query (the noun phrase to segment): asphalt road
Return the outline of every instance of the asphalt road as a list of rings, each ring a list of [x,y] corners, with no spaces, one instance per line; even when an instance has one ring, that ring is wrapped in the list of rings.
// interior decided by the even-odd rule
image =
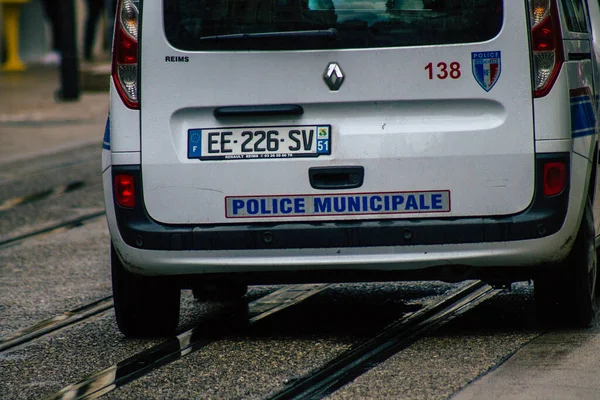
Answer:
[[[458,285],[438,282],[336,284],[302,302],[246,329],[235,330],[238,314],[218,321],[229,334],[215,338],[211,343],[106,394],[103,398],[124,399],[177,399],[200,398],[225,399],[261,399],[273,395],[299,378],[374,335],[390,323],[441,298]],[[549,398],[559,398],[547,394],[580,394],[582,398],[596,398],[595,384],[579,379],[577,391],[548,391],[540,377],[554,377],[554,384],[566,375],[563,360],[580,369],[578,378],[593,377],[600,328],[546,333],[537,325],[531,287],[525,283],[514,286],[514,291],[501,293],[372,368],[331,395],[330,399],[435,399],[460,398]],[[110,295],[109,239],[104,217],[98,217],[76,226],[0,246],[0,338],[38,322]],[[102,210],[99,134],[97,141],[39,151],[33,149],[0,164],[0,243],[61,222]],[[159,343],[163,339],[127,340],[117,329],[113,312],[109,310],[97,316],[0,353],[0,399],[42,399],[98,371],[110,367]],[[232,305],[198,302],[185,290],[182,300],[181,332],[195,326],[208,331],[215,328],[209,317],[227,312]],[[283,288],[279,286],[252,287],[243,302],[251,302]],[[64,122],[62,129],[102,129],[102,121],[94,121],[90,127],[86,121],[80,123]],[[10,128],[16,135],[26,124],[11,123]],[[547,374],[533,372],[544,360]],[[516,389],[509,384],[517,381],[521,384]],[[556,357],[542,358],[540,354],[552,354]]]

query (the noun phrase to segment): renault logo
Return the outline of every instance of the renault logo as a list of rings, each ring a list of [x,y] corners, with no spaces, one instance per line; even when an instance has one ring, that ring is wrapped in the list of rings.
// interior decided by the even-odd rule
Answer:
[[[344,80],[344,75],[339,65],[335,62],[330,62],[327,67],[323,75],[323,79],[331,91],[337,91],[341,86]]]

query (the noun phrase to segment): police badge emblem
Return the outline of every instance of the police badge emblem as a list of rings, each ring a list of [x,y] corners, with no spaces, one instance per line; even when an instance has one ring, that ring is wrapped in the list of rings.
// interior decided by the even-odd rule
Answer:
[[[492,51],[490,52],[472,52],[472,71],[476,81],[486,92],[489,92],[498,80],[501,72],[501,51]]]

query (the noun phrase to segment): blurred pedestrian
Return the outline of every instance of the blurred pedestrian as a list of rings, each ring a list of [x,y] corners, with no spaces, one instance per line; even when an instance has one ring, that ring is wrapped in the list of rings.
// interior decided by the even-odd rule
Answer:
[[[96,31],[99,20],[105,8],[104,0],[87,0],[87,16],[84,37],[84,59],[87,61],[93,61],[93,50],[96,37]]]
[[[42,61],[46,64],[58,65],[61,61],[61,27],[59,9],[57,2],[59,0],[42,0],[44,10],[51,29],[51,41],[50,45],[51,51],[45,55]]]
[[[106,37],[106,48],[110,53],[112,50],[112,46],[113,36],[115,17],[116,12],[117,0],[104,0],[105,5],[107,18],[106,31],[105,33]]]

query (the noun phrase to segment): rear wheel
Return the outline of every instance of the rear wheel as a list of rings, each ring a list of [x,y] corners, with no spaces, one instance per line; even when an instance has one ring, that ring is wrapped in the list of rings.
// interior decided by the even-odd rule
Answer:
[[[193,296],[200,301],[234,301],[238,300],[246,294],[248,287],[245,283],[237,281],[225,280],[227,281],[222,281],[208,282],[197,286],[192,289]]]
[[[126,337],[150,337],[170,335],[175,331],[179,321],[180,297],[180,291],[178,287],[164,283],[158,278],[141,276],[133,274],[124,267],[111,243],[111,265],[114,305],[117,323],[120,330]]]
[[[534,280],[534,289],[539,319],[546,324],[567,324],[579,327],[588,327],[593,321],[598,310],[597,285],[598,276],[597,253],[595,246],[595,233],[591,201],[588,199],[581,224],[574,244],[569,255],[561,264],[559,270],[543,272],[543,275]]]

